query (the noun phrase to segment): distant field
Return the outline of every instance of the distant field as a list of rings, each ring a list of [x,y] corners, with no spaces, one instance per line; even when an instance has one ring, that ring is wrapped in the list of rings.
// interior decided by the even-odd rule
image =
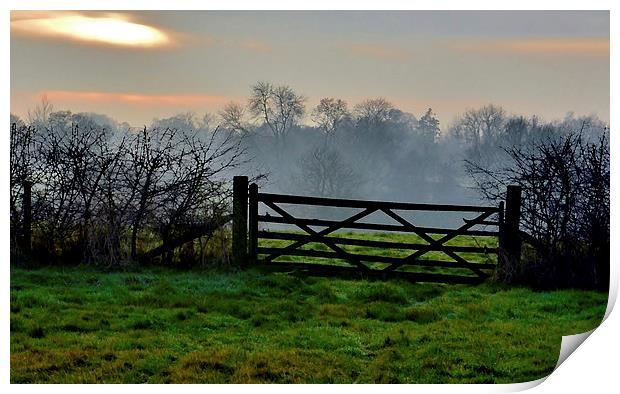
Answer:
[[[240,271],[145,269],[134,272],[106,273],[89,267],[28,269],[11,268],[11,382],[81,383],[86,382],[207,382],[352,383],[375,382],[426,383],[523,382],[549,375],[556,363],[562,337],[596,328],[604,313],[608,294],[574,290],[540,292],[488,283],[479,286],[418,284],[395,280],[382,282],[292,276],[285,274],[264,274],[255,269]]]
[[[379,241],[427,245],[427,242],[414,233],[348,232],[338,232],[328,235],[333,237]],[[349,245],[339,245],[344,251],[355,254],[403,258],[411,254],[416,250],[398,249],[391,249]],[[497,238],[486,236],[458,236],[444,243],[445,246],[459,246],[497,248]],[[471,270],[460,268],[444,268],[406,265],[398,269],[406,272],[439,273],[469,276],[473,275]],[[293,263],[297,262],[349,266],[346,261],[313,257],[299,256],[279,256],[276,261]],[[492,253],[455,252],[469,262],[480,263],[489,263],[496,264],[498,255]],[[259,246],[267,248],[283,248],[292,243],[291,241],[274,239],[259,239]],[[423,260],[433,260],[454,261],[450,256],[438,251],[432,251],[426,253],[419,258]],[[300,247],[305,250],[332,251],[326,244],[312,242]],[[373,268],[381,269],[390,264],[382,263],[364,263]],[[306,234],[298,231],[290,231],[294,234]],[[443,235],[432,235],[432,238],[437,239]]]

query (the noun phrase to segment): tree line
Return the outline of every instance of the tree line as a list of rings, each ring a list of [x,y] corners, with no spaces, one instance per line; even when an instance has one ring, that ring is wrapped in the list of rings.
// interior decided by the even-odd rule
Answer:
[[[565,283],[604,283],[604,265],[608,265],[609,223],[609,128],[595,116],[578,117],[570,113],[562,120],[546,122],[536,116],[514,115],[494,104],[467,110],[444,128],[431,108],[417,115],[403,111],[385,98],[370,98],[353,105],[337,97],[324,97],[311,109],[307,98],[288,86],[262,82],[251,85],[247,102],[229,103],[220,112],[199,117],[190,113],[154,120],[150,126],[136,129],[100,115],[55,111],[45,101],[24,120],[11,117],[11,225],[18,230],[20,185],[26,180],[32,181],[37,229],[56,250],[70,249],[64,244],[78,245],[78,254],[90,249],[106,256],[111,253],[115,260],[138,259],[141,237],[150,234],[165,243],[190,223],[221,221],[226,216],[230,177],[241,173],[260,180],[262,190],[293,194],[441,203],[472,203],[502,199],[507,184],[521,184],[524,193],[523,228],[538,242],[541,252],[530,266],[511,269],[510,280],[517,281],[527,277],[558,277],[557,269],[566,273]],[[561,263],[570,255],[573,263]],[[438,218],[448,223],[454,218]]]

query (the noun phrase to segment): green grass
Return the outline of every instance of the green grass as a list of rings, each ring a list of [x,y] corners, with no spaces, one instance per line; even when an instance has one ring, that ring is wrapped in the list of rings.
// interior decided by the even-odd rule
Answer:
[[[556,363],[562,336],[593,329],[603,317],[607,294],[573,290],[535,293],[525,288],[510,288],[498,285],[462,286],[316,278],[299,278],[282,274],[262,274],[257,271],[234,272],[153,270],[129,273],[105,273],[83,268],[11,269],[11,382],[127,382],[407,382],[426,383],[449,382],[516,382],[534,380],[549,374]]]
[[[397,280],[379,281],[302,277],[282,273],[270,274],[254,269],[243,271],[209,269],[186,271],[158,268],[144,269],[128,272],[109,272],[83,267],[11,268],[11,307],[10,318],[11,382],[82,383],[198,382],[359,383],[504,383],[536,380],[549,374],[557,362],[562,337],[596,328],[606,308],[607,293],[573,290],[535,292],[527,288],[488,283],[477,286],[412,283]],[[347,233],[346,237],[363,237],[401,242],[420,242],[415,235]],[[460,237],[450,244],[494,246],[494,238],[473,240]],[[408,251],[371,250],[363,252],[347,245],[346,249],[358,253],[387,253],[396,257]],[[276,247],[288,241],[262,241]]]

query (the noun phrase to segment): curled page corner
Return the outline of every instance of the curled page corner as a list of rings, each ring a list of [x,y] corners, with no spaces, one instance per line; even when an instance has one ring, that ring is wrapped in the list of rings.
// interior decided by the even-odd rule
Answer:
[[[586,332],[567,336],[562,336],[561,348],[557,363],[553,371],[555,371],[590,335],[596,330],[596,328]],[[552,374],[549,374],[539,379],[527,382],[516,383],[507,385],[505,388],[507,390],[501,390],[501,392],[519,392],[531,389],[543,383]]]
[[[524,382],[509,384],[499,392],[519,392],[531,389],[543,383],[564,362],[589,336],[605,322],[614,308],[618,292],[618,283],[615,279],[611,281],[608,296],[608,301],[605,314],[601,322],[592,330],[573,335],[563,336],[562,337],[560,352],[556,365],[550,374],[539,379],[527,382]]]
[[[589,331],[573,335],[566,336],[562,336],[561,348],[558,360],[554,369],[554,372],[586,339],[597,329],[595,328]]]
[[[573,335],[566,336],[562,336],[562,339],[560,353],[554,371],[586,340],[593,332],[605,322],[611,313],[614,307],[618,292],[618,284],[617,280],[611,279],[608,295],[608,302],[604,317],[598,326],[589,331]],[[613,279],[616,276],[612,276]],[[613,271],[613,264],[612,269]]]
[[[512,393],[524,391],[529,390],[541,384],[547,379],[549,375],[548,375],[539,379],[531,381],[525,382],[515,383],[507,385],[506,390],[507,391],[502,391],[507,393],[509,392]]]

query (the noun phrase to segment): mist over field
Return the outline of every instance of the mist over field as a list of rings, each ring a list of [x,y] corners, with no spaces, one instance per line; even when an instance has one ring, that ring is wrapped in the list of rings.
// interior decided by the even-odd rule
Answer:
[[[49,258],[108,262],[113,265],[161,258],[185,263],[210,260],[204,252],[191,251],[197,239],[205,241],[231,223],[233,176],[245,175],[265,193],[366,200],[475,206],[495,213],[488,221],[472,222],[471,212],[451,213],[434,206],[431,211],[391,212],[379,209],[353,225],[358,229],[419,229],[451,231],[471,223],[484,228],[502,226],[500,205],[510,184],[522,189],[518,224],[548,262],[575,260],[580,270],[569,268],[565,283],[603,283],[609,231],[609,11],[530,11],[232,12],[147,12],[15,11],[11,13],[11,224],[13,242]],[[312,220],[305,223],[335,223],[360,212],[305,204],[280,204],[294,216]],[[264,215],[286,216],[263,201],[259,204],[259,225],[268,229],[308,230],[286,218],[260,218]],[[549,264],[549,284],[556,280],[554,263]],[[185,246],[191,258],[176,253]]]
[[[465,109],[461,115],[450,121],[440,120],[431,108],[420,114],[408,113],[398,108],[386,98],[372,98],[353,104],[337,98],[321,98],[315,108],[308,105],[308,97],[287,85],[260,82],[250,87],[250,97],[247,101],[231,102],[219,112],[200,114],[188,112],[161,119],[155,119],[148,125],[137,127],[102,114],[80,113],[57,109],[46,98],[23,119],[12,114],[11,123],[35,125],[38,130],[50,129],[59,134],[68,134],[72,127],[102,129],[112,145],[140,131],[170,130],[174,133],[194,134],[206,141],[217,134],[216,140],[229,138],[238,143],[242,152],[239,162],[217,174],[218,178],[231,180],[234,175],[247,175],[258,183],[262,192],[328,197],[444,204],[490,204],[482,196],[474,180],[466,171],[466,163],[492,164],[497,169],[510,165],[507,149],[578,132],[591,139],[607,133],[607,124],[594,115],[583,116],[568,112],[562,120],[546,121],[535,114],[516,114],[498,105],[489,104],[482,107]],[[449,213],[426,215],[420,212],[414,218],[421,225],[462,223],[462,215]],[[342,217],[351,214],[345,209],[316,209],[306,207],[300,214]],[[375,213],[366,219],[385,221],[381,214]]]
[[[14,122],[61,134],[76,124],[81,130],[105,126],[107,138],[118,143],[142,130],[173,130],[173,134],[195,134],[208,143],[215,132],[225,146],[239,148],[238,160],[219,168],[214,178],[231,181],[233,175],[249,175],[266,192],[361,199],[454,204],[498,204],[481,194],[480,176],[470,176],[475,166],[494,172],[512,164],[506,149],[573,133],[600,135],[609,119],[609,12],[600,11],[464,11],[278,11],[264,12],[184,11],[87,12],[73,11],[15,11],[11,13],[11,109]],[[460,223],[462,218],[446,214],[433,220]],[[427,220],[419,213],[416,221]],[[38,64],[47,64],[43,73]]]

